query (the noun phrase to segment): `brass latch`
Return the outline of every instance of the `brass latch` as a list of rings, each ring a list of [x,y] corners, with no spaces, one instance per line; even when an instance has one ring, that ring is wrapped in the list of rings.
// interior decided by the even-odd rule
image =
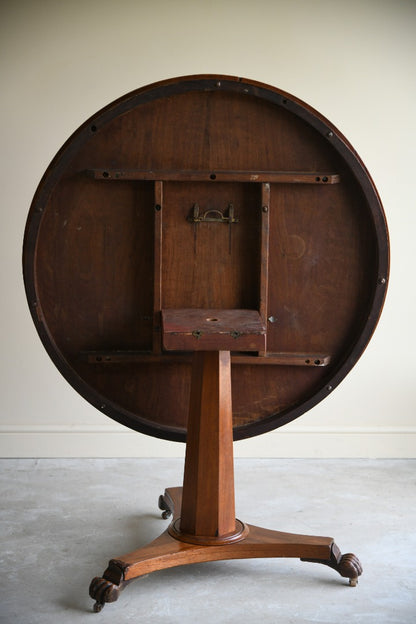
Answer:
[[[197,230],[196,226],[200,223],[223,223],[229,226],[229,252],[231,255],[231,225],[239,222],[238,218],[234,216],[234,207],[232,203],[229,203],[227,207],[223,212],[217,209],[209,209],[202,213],[201,214],[199,205],[196,202],[193,206],[191,214],[186,218],[189,222],[194,224],[194,252],[196,252],[196,244]]]
[[[234,207],[231,202],[224,211],[219,210],[215,209],[208,209],[201,215],[199,205],[195,203],[192,210],[192,214],[187,217],[187,220],[193,223],[212,222],[229,224],[234,223],[238,223],[239,219],[234,216]],[[227,211],[229,213],[226,215]]]

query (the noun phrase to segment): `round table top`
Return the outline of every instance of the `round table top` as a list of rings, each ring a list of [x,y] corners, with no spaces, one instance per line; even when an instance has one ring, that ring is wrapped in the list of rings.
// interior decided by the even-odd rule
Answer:
[[[255,313],[262,331],[229,327],[221,345],[232,353],[234,439],[257,435],[293,420],[327,396],[345,377],[364,350],[378,321],[386,292],[389,258],[387,226],[379,197],[368,172],[350,144],[332,124],[304,102],[274,87],[237,77],[204,75],[171,79],[136,90],[99,111],[71,136],[51,163],[39,185],[28,216],[24,245],[24,279],[30,309],[42,342],[62,374],[82,396],[108,416],[140,432],[171,440],[185,441],[193,345],[217,345],[202,332],[214,326],[223,311],[242,310],[244,319]],[[202,313],[204,325],[191,327],[191,331],[163,330],[162,313],[170,321],[175,309],[196,318]]]

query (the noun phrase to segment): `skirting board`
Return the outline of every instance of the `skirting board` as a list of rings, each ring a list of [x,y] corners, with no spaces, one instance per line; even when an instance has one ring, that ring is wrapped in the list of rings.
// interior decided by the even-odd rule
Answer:
[[[235,457],[272,458],[416,458],[416,427],[329,427],[319,426],[313,427],[287,426],[269,433],[234,443]],[[2,425],[0,429],[0,457],[6,458],[69,457],[101,458],[112,457],[184,457],[185,445],[158,439],[136,433],[119,425],[100,426],[94,425],[61,426],[45,425],[32,426],[16,425]]]

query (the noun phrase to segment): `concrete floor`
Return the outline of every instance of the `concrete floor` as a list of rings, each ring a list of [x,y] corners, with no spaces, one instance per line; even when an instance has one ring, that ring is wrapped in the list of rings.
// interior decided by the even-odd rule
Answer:
[[[1,460],[1,537],[0,622],[18,624],[74,624],[88,622],[175,624],[190,622],[201,624],[289,624],[293,623],[410,624],[416,621],[416,471],[416,460],[236,460],[236,516],[250,523],[285,531],[333,536],[343,552],[354,552],[361,560],[364,572],[357,587],[348,587],[348,581],[326,566],[287,559],[266,559],[203,563],[157,572],[138,579],[126,588],[116,603],[106,605],[101,613],[93,614],[88,589],[92,577],[101,575],[111,557],[119,556],[157,537],[167,525],[158,512],[157,499],[166,486],[181,485],[183,460],[169,459]]]

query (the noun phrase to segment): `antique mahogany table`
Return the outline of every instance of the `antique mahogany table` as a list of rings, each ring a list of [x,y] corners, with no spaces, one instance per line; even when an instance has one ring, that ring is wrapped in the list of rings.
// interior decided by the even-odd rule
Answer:
[[[127,582],[152,571],[195,562],[258,557],[293,557],[329,565],[355,585],[362,568],[355,554],[342,555],[332,538],[291,534],[255,527],[235,518],[232,441],[259,435],[292,421],[327,396],[341,382],[363,352],[376,325],[384,300],[388,276],[388,235],[382,206],[371,178],[350,144],[330,122],[299,99],[272,87],[241,78],[205,75],[166,80],[134,91],[101,110],[76,131],[52,161],[37,190],[28,217],[24,245],[24,277],[29,306],[43,344],[65,378],[88,401],[107,416],[141,433],[187,443],[183,487],[168,488],[158,501],[164,517],[173,516],[169,528],[152,544],[111,560],[102,577],[94,578],[89,589],[97,610],[116,599]]]

